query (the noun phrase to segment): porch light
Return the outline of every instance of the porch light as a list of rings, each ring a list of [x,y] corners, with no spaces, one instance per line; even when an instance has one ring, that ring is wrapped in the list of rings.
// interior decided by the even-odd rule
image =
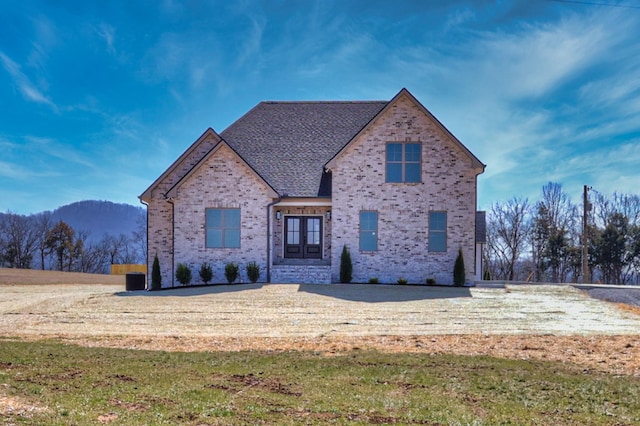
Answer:
[[[331,220],[331,211],[327,211],[326,214],[326,218],[327,220]]]
[[[276,218],[279,222],[280,219],[281,221],[282,215],[281,211],[277,210],[279,211],[276,211]]]

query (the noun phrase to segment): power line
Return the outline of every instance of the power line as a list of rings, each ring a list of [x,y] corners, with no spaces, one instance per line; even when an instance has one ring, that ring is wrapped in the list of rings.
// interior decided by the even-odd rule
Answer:
[[[597,6],[614,7],[634,9],[640,9],[640,5],[636,5],[616,4],[608,3],[594,2],[575,0],[549,0],[547,1],[562,3],[578,4],[583,5]]]

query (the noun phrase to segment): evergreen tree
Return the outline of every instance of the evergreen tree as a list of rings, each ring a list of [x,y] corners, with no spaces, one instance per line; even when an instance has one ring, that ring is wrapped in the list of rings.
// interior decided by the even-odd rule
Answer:
[[[341,253],[340,276],[340,283],[350,283],[352,279],[352,265],[351,256],[345,244]]]
[[[152,267],[151,284],[151,290],[157,290],[161,289],[162,283],[162,278],[161,274],[159,260],[156,252],[153,263]]]
[[[461,247],[458,252],[458,255],[455,261],[453,273],[453,280],[455,286],[462,286],[465,284],[466,278],[464,260]]]

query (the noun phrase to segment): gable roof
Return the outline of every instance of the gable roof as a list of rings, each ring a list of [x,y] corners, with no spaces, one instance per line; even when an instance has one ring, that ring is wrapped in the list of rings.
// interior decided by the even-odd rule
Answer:
[[[483,172],[485,166],[404,87],[391,101],[367,101],[261,102],[218,135],[211,127],[179,157],[139,198],[148,202],[156,188],[162,188],[164,197],[197,168],[215,149],[218,144],[225,143],[280,196],[297,197],[331,197],[331,177],[325,171],[367,128],[402,96],[407,96],[413,102],[467,155],[478,174]]]
[[[215,145],[221,141],[220,137],[213,129],[208,128],[193,144],[160,175],[138,198],[147,202],[153,197],[153,191],[161,185],[165,191],[174,186],[194,167],[198,164]]]
[[[375,118],[381,116],[399,99],[404,96],[408,97],[410,101],[414,103],[432,122],[436,124],[445,135],[457,146],[458,146],[469,159],[472,167],[478,174],[483,173],[486,166],[461,142],[427,109],[404,87],[392,100],[388,102],[382,110],[364,127],[346,144],[326,163],[326,167],[330,169],[334,166],[335,159],[345,152],[348,147],[353,144],[358,137],[367,130],[367,128],[375,123]]]
[[[255,170],[281,195],[293,197],[307,197],[330,196],[330,188],[327,194],[326,176],[323,169],[324,165],[387,105],[388,101],[352,102],[261,102],[246,114],[221,133],[221,137]]]
[[[221,139],[210,151],[204,155],[201,160],[182,176],[180,180],[177,182],[166,192],[165,197],[170,198],[174,197],[180,185],[186,181],[197,169],[199,164],[205,161],[222,148],[226,146],[235,157],[248,168],[250,172],[254,174],[258,179],[264,183],[268,190],[269,197],[275,198],[279,196],[272,187],[239,155],[228,145],[224,139]]]

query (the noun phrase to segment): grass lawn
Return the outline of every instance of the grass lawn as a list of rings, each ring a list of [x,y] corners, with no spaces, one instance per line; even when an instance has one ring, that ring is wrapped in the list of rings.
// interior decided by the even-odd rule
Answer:
[[[212,352],[190,353],[93,348],[88,348],[51,342],[21,342],[2,340],[0,344],[0,419],[2,424],[66,425],[115,424],[139,425],[156,424],[363,424],[494,425],[631,425],[640,423],[640,378],[591,372],[569,364],[443,355],[391,354],[360,350],[342,356],[328,357],[309,352]]]

